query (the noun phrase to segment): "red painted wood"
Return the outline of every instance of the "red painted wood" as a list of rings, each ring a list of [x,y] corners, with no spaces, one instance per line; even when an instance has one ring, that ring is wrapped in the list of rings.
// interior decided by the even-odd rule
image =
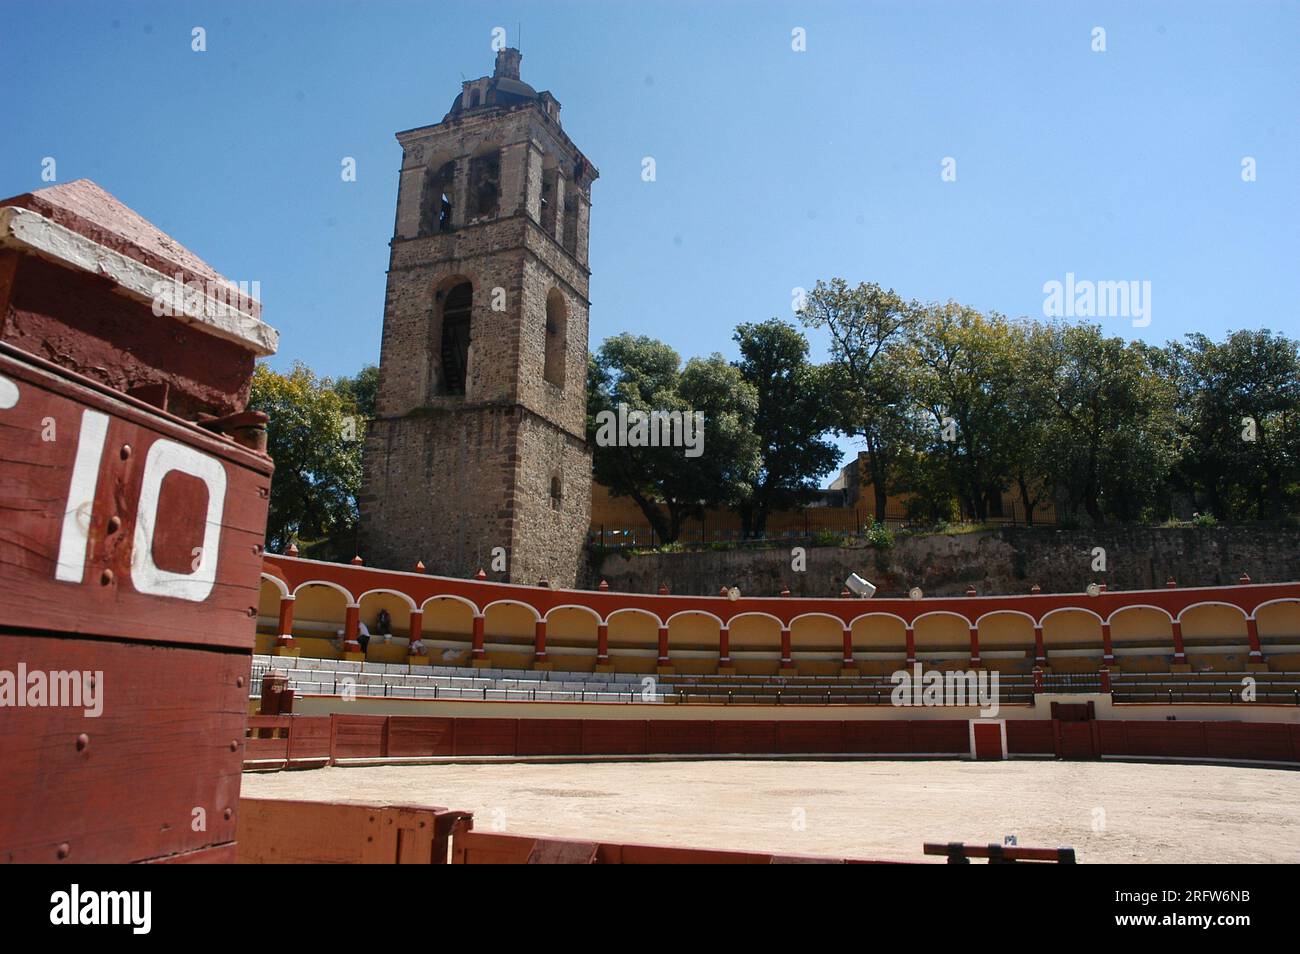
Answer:
[[[912,752],[917,753],[968,753],[970,748],[968,722],[964,720],[917,720],[909,723],[912,739]]]
[[[332,719],[327,716],[293,716],[290,730],[289,761],[306,761],[329,760],[330,754]]]
[[[134,640],[252,649],[259,594],[259,581],[271,466],[268,459],[104,389],[96,388],[0,350],[0,375],[18,384],[18,404],[0,412],[0,563],[5,569],[4,585],[0,585],[0,625],[64,633],[88,633]],[[146,459],[151,446],[162,438],[194,449],[221,465],[226,481],[214,586],[201,602],[138,591],[133,574],[137,511]],[[73,467],[87,408],[108,416],[93,508],[84,516],[89,526],[81,582],[57,581],[56,566]],[[155,560],[161,568],[183,573],[193,568],[194,549],[203,543],[207,488],[196,478],[174,473],[163,482],[157,520],[150,537]]]
[[[517,724],[519,720],[492,718],[460,718],[455,720],[454,745],[454,754],[458,756],[467,755],[517,755]]]
[[[777,735],[777,752],[788,754],[834,754],[844,751],[842,725],[837,721],[784,721],[776,723]]]
[[[572,719],[561,720],[553,719],[522,719],[518,721],[516,751],[517,755],[573,755],[582,753],[582,720]]]
[[[583,720],[582,725],[582,754],[646,754],[647,726],[645,720]]]
[[[1008,720],[1006,724],[1008,753],[1013,755],[1018,754],[1054,754],[1055,750],[1053,728],[1051,720]]]
[[[1086,721],[1059,721],[1058,726],[1060,742],[1060,757],[1068,759],[1090,759],[1098,757],[1100,753],[1095,751],[1092,724]]]
[[[706,720],[649,720],[647,727],[647,747],[649,752],[667,754],[711,754],[714,750],[713,722]]]
[[[902,753],[911,751],[910,735],[907,722],[899,721],[853,720],[844,722],[843,729],[844,751],[851,753],[876,754]]]
[[[453,719],[437,717],[413,716],[390,716],[388,722],[388,756],[395,757],[448,756],[453,755]]]
[[[973,725],[975,756],[976,760],[1001,760],[1004,755],[1002,745],[1002,728],[1000,724],[994,723],[975,721]]]
[[[719,721],[714,723],[714,752],[718,754],[746,754],[775,753],[778,745],[776,725],[774,721],[747,721]]]
[[[1203,722],[1207,757],[1229,759],[1239,758],[1248,759],[1291,761],[1295,759],[1291,748],[1290,727],[1284,724],[1229,723]]]
[[[360,758],[382,758],[385,754],[386,728],[388,717],[377,715],[346,715],[334,714],[332,718],[332,758],[337,759]]]
[[[69,670],[102,671],[103,712],[98,718],[86,718],[83,709],[7,707],[0,712],[0,860],[16,862],[55,862],[60,843],[69,845],[68,861],[86,863],[137,861],[233,841],[236,821],[223,815],[237,807],[244,743],[250,657],[243,654],[70,638],[34,637],[0,632],[0,668],[15,673],[20,662],[30,671]],[[206,831],[193,831],[194,818],[204,817]]]

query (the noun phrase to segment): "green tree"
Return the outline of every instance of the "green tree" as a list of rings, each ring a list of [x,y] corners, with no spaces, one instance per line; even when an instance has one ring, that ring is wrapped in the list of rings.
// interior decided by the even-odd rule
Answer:
[[[1295,506],[1300,484],[1300,343],[1266,330],[1233,332],[1220,344],[1200,333],[1187,335],[1185,343],[1171,342],[1165,350],[1168,369],[1178,387],[1178,430],[1184,449],[1178,470],[1180,483],[1221,519],[1276,519]]]
[[[868,454],[867,465],[874,489],[876,522],[885,521],[888,496],[894,485],[898,455],[906,450],[914,424],[904,369],[906,365],[904,354],[910,331],[917,318],[917,306],[903,301],[895,292],[867,282],[850,289],[842,278],[834,278],[828,282],[818,281],[799,313],[807,326],[826,330],[831,340],[829,363],[826,372],[826,397],[835,411],[835,431],[863,440]]]
[[[793,325],[774,318],[764,322],[739,324],[733,336],[740,346],[741,360],[735,363],[745,381],[754,386],[758,398],[753,427],[759,443],[761,462],[751,490],[738,506],[744,536],[763,536],[769,513],[806,503],[817,490],[817,479],[834,469],[840,454],[836,445],[822,438],[835,421],[824,390],[825,376],[808,359],[808,341]]]
[[[998,500],[1010,482],[1017,439],[1010,403],[1017,386],[1020,363],[1016,354],[1022,342],[1008,321],[998,314],[986,316],[971,308],[950,302],[924,308],[911,330],[909,349],[911,387],[915,402],[929,424],[922,432],[922,450],[935,464],[944,467],[966,510],[981,522],[988,520],[991,500]]]
[[[1130,344],[1117,337],[1106,338],[1097,325],[1051,325],[1040,357],[1052,408],[1051,439],[1055,450],[1049,481],[1061,491],[1065,511],[1072,514],[1081,507],[1096,526],[1104,524],[1108,515],[1130,522],[1147,517],[1175,462],[1174,388],[1167,376],[1158,373],[1157,352],[1140,343]]]
[[[363,426],[358,424],[359,410],[350,394],[341,394],[328,379],[318,379],[307,366],[297,362],[288,373],[279,373],[262,364],[255,367],[248,408],[268,413],[268,451],[275,462],[266,537],[268,549],[279,552],[298,539],[308,543],[352,528],[357,518],[356,495],[360,485]]]
[[[676,542],[686,519],[708,507],[738,504],[751,487],[759,462],[758,442],[752,430],[758,400],[756,390],[719,355],[690,361],[683,370],[678,354],[666,344],[647,337],[624,334],[606,340],[588,363],[588,439],[593,452],[593,475],[616,496],[629,496],[646,517],[661,543]],[[608,414],[618,421],[620,404],[629,412],[703,414],[702,444],[697,455],[682,446],[652,446],[637,436],[634,428],[608,441]]]

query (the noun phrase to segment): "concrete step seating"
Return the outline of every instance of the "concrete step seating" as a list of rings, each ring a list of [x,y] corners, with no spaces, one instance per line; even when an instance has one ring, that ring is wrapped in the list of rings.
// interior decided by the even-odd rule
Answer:
[[[340,695],[349,690],[359,697],[470,699],[484,701],[574,701],[619,703],[664,701],[662,692],[645,691],[641,675],[622,673],[571,673],[523,670],[469,669],[437,666],[411,667],[406,665],[255,655],[253,659],[253,692],[260,693],[261,676],[271,669],[286,675],[290,686],[299,695]]]

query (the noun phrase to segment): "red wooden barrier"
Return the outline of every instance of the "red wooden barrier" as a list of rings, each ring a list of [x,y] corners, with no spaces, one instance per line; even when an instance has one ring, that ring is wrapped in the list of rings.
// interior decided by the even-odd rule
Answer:
[[[377,715],[351,715],[333,714],[331,718],[331,760],[355,758],[382,758],[387,754],[385,750],[386,728],[388,717]]]
[[[669,754],[711,754],[715,752],[714,743],[714,723],[706,720],[649,720],[647,728],[647,745],[651,752]]]
[[[388,721],[388,756],[395,757],[450,756],[454,753],[454,727],[457,720],[451,718],[391,716]]]
[[[619,755],[646,754],[647,726],[646,720],[583,720],[582,725],[582,754]]]
[[[1052,721],[1047,720],[1006,720],[1008,754],[1054,754],[1056,750]]]
[[[455,720],[454,743],[454,754],[458,756],[467,755],[517,755],[517,726],[519,719],[459,718]]]

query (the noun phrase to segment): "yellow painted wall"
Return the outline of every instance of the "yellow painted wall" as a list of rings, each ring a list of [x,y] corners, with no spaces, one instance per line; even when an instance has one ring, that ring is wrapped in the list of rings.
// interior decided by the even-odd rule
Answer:
[[[752,614],[743,614],[731,619],[729,628],[730,634],[730,646],[732,650],[763,650],[780,649],[781,623],[774,618]]]
[[[608,639],[610,647],[631,647],[647,649],[657,648],[658,632],[658,619],[650,614],[634,610],[619,610],[609,616]]]
[[[1257,614],[1258,629],[1261,640],[1266,638],[1290,641],[1300,639],[1300,600],[1264,606]]]
[[[1032,620],[1027,617],[1013,613],[998,613],[984,617],[979,624],[979,641],[982,654],[992,650],[1020,650],[1031,651],[1034,646],[1034,625]]]
[[[970,650],[969,623],[963,618],[952,615],[936,615],[926,615],[914,622],[915,646],[918,653],[929,651],[947,651]]]
[[[1167,613],[1157,609],[1140,607],[1121,611],[1113,615],[1111,625],[1112,645],[1116,647],[1128,645],[1156,646],[1167,647],[1172,651],[1172,623]]]
[[[1191,607],[1182,617],[1182,633],[1185,645],[1191,645],[1197,642],[1217,644],[1248,642],[1246,618],[1242,611],[1233,607],[1218,605]]]
[[[791,640],[794,651],[831,651],[842,652],[844,623],[836,619],[820,616],[798,618],[793,622],[791,628]],[[835,673],[843,663],[830,663]],[[809,666],[815,666],[817,661],[809,661]]]
[[[852,625],[852,644],[855,651],[872,652],[896,651],[904,655],[906,651],[906,627],[902,620],[887,615],[870,615],[855,620]]]
[[[1098,648],[1102,647],[1101,622],[1096,616],[1081,610],[1066,610],[1054,613],[1047,617],[1043,625],[1043,640],[1050,653],[1050,648]]]
[[[670,652],[674,649],[689,649],[718,651],[720,635],[720,624],[714,617],[702,613],[688,613],[677,615],[669,621],[668,636]]]

